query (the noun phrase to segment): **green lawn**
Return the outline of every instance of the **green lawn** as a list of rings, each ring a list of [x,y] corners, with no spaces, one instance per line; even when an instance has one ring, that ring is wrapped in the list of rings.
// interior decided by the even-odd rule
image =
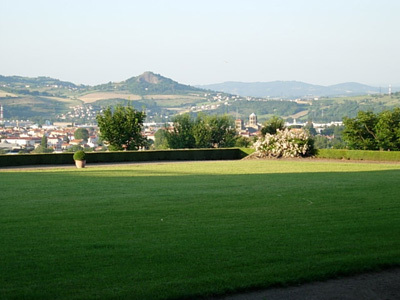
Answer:
[[[115,167],[97,167],[90,165],[86,169],[0,170],[0,299],[172,299],[225,293],[325,278],[400,264],[400,164],[385,164],[269,160],[263,161],[195,162],[164,164],[144,164]]]

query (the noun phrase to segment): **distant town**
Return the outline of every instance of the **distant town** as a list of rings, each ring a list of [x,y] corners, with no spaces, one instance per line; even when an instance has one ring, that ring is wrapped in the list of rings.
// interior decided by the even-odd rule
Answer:
[[[7,120],[1,119],[0,136],[0,153],[5,154],[29,153],[36,149],[42,142],[44,137],[46,137],[47,148],[56,153],[70,152],[80,148],[90,151],[107,151],[107,146],[103,144],[100,138],[99,129],[97,125],[93,123],[90,124],[76,125],[72,122],[56,122],[52,123],[49,121],[42,125],[36,124],[28,120]],[[259,136],[262,125],[258,121],[256,113],[251,113],[247,120],[239,119],[235,119],[235,129],[238,135],[244,137],[249,138]],[[167,122],[161,123],[151,122],[149,123],[144,123],[142,134],[146,137],[149,142],[150,148],[155,140],[155,133],[162,128],[173,129],[173,122]],[[342,125],[342,122],[330,122],[328,123],[313,123],[311,124],[317,133],[330,126],[335,125],[335,126]],[[74,117],[84,114],[95,118],[97,112],[76,108]],[[87,139],[82,139],[76,138],[76,131],[83,128],[89,133]],[[295,118],[292,123],[286,122],[285,125],[289,127],[292,126],[303,127],[311,123],[298,123]]]

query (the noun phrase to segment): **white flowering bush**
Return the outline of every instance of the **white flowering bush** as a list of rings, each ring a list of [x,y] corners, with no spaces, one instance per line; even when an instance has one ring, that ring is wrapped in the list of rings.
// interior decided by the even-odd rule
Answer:
[[[304,157],[312,155],[314,153],[313,140],[310,136],[307,131],[303,130],[291,130],[287,128],[286,129],[280,130],[278,129],[276,134],[266,134],[265,137],[259,138],[253,145],[256,150],[258,157],[273,157],[278,158],[282,157],[286,158],[293,157]]]

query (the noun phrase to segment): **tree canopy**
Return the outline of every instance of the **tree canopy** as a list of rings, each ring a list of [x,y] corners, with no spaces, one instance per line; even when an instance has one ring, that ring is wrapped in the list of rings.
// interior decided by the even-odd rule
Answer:
[[[165,137],[169,148],[175,149],[192,148],[214,148],[231,147],[235,145],[236,137],[236,133],[233,127],[233,119],[228,116],[219,116],[215,115],[211,116],[200,114],[195,119],[188,114],[184,114],[175,117],[174,120],[173,131],[165,131]]]
[[[43,135],[41,140],[41,144],[40,145],[43,149],[48,148],[48,140],[46,135]]]
[[[168,143],[166,137],[167,131],[164,129],[160,129],[156,131],[155,136],[154,148],[157,149],[168,149]]]
[[[117,105],[113,110],[110,106],[102,111],[103,112],[96,117],[100,130],[100,134],[102,139],[109,144],[109,148],[112,150],[121,150],[125,149],[130,150],[137,150],[141,147],[146,145],[146,138],[142,135],[143,123],[146,116],[144,112],[137,111],[133,107]]]
[[[265,122],[261,130],[261,133],[264,137],[267,133],[270,134],[276,134],[278,129],[281,130],[282,130],[285,128],[284,121],[281,117],[276,116],[272,116],[270,119]]]
[[[86,141],[88,141],[89,135],[89,133],[87,129],[85,128],[79,128],[75,130],[74,134],[74,138],[77,139],[82,139]]]
[[[377,114],[370,111],[359,111],[355,118],[344,118],[343,122],[344,124],[343,139],[347,142],[349,149],[378,150],[400,150],[400,108],[396,108],[392,111],[387,110]]]

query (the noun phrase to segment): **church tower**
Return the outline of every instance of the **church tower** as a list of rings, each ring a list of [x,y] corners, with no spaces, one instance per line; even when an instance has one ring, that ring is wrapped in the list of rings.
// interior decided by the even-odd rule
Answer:
[[[244,124],[243,120],[240,119],[236,119],[235,122],[235,130],[238,132],[242,131],[243,129],[244,131]]]
[[[252,128],[257,128],[258,126],[257,122],[257,118],[256,114],[252,113],[249,117],[249,126],[254,127]]]

